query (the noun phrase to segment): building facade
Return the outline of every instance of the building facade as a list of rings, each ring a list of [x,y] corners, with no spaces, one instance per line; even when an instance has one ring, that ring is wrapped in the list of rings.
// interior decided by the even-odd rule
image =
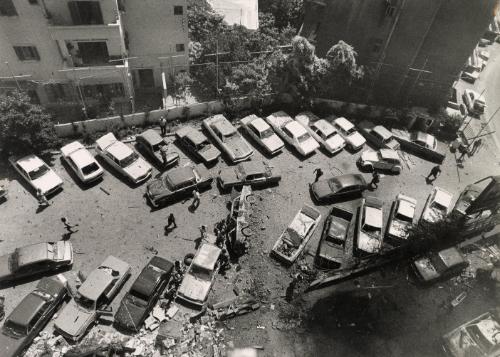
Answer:
[[[497,0],[470,1],[466,0],[311,0],[306,3],[306,14],[300,34],[314,43],[318,56],[324,56],[331,46],[342,40],[352,45],[358,54],[358,62],[372,69],[367,98],[381,103],[400,105],[421,105],[428,106],[444,103],[449,94],[450,88],[494,16]]]
[[[119,106],[121,112],[128,112],[134,109],[136,96],[143,91],[162,89],[162,63],[169,58],[171,72],[188,69],[188,37],[186,0],[104,0],[82,1],[56,0],[0,0],[0,90],[7,91],[16,87],[27,90],[32,98],[48,108],[75,116],[92,117],[96,108],[109,105]],[[176,60],[172,66],[172,56]]]

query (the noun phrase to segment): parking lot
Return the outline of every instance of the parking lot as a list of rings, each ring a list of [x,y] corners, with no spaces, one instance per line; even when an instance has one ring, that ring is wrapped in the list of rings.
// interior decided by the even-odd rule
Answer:
[[[53,205],[41,211],[33,194],[12,168],[5,163],[0,164],[0,180],[8,182],[9,200],[0,205],[0,253],[5,254],[20,246],[37,242],[60,240],[65,230],[59,219],[64,215],[73,223],[79,223],[78,232],[71,236],[75,254],[73,269],[66,274],[70,280],[75,278],[78,271],[89,272],[111,254],[129,263],[133,274],[111,306],[116,309],[122,297],[147,261],[158,251],[158,255],[174,261],[195,250],[194,240],[199,237],[199,226],[206,225],[212,230],[214,224],[229,214],[226,206],[229,196],[221,194],[214,180],[211,189],[201,193],[201,206],[193,213],[188,209],[191,199],[153,211],[144,198],[145,184],[133,187],[101,161],[106,172],[102,181],[88,188],[79,186],[56,154],[53,169],[64,179],[64,190],[51,198]],[[331,288],[310,295],[301,303],[322,323],[306,322],[299,332],[272,330],[273,315],[279,319],[275,310],[261,309],[256,315],[240,318],[227,323],[235,329],[227,332],[236,343],[264,344],[268,356],[284,356],[327,355],[335,345],[340,355],[371,355],[379,352],[385,355],[427,355],[436,352],[435,345],[417,347],[413,341],[418,338],[425,342],[435,332],[434,339],[447,330],[488,308],[484,305],[494,303],[486,296],[474,295],[475,303],[460,308],[438,321],[433,308],[427,309],[427,304],[439,306],[444,297],[454,293],[453,286],[437,287],[424,291],[408,285],[405,269],[383,276],[376,273],[359,281],[366,284],[376,282],[394,287],[375,291],[368,297],[367,291],[353,300],[352,295],[332,294]],[[267,254],[278,237],[304,203],[313,205],[308,186],[314,179],[313,169],[320,168],[325,172],[323,178],[344,173],[359,173],[356,162],[361,152],[351,153],[345,150],[331,158],[320,151],[303,160],[288,147],[275,158],[266,157],[250,138],[246,137],[255,150],[252,160],[266,160],[282,174],[279,186],[261,190],[258,194],[264,207],[259,250],[261,267],[256,272],[267,272],[268,278],[259,277],[271,285],[266,287],[270,292],[269,299],[284,304],[282,296],[289,278],[285,269],[277,266]],[[364,193],[381,198],[384,202],[385,222],[393,200],[398,193],[403,193],[418,199],[417,212],[418,217],[432,188],[424,179],[435,164],[407,154],[400,175],[382,175],[378,190]],[[466,160],[461,169],[457,167],[453,154],[449,153],[441,167],[443,174],[433,183],[457,195],[467,185],[489,175],[500,175],[500,167],[491,165],[496,148],[489,143],[473,158]],[[37,285],[34,281],[0,291],[6,298],[6,314],[10,312],[23,297]],[[222,297],[232,284],[232,279],[219,277],[212,298]],[[178,227],[167,235],[163,232],[170,212],[175,215]],[[332,320],[324,314],[331,311],[333,305],[344,309],[342,321]],[[321,233],[322,222],[306,248],[314,254]],[[360,314],[368,314],[374,322],[369,328],[356,326]],[[184,166],[192,161],[178,146],[170,146],[181,155],[179,166]],[[228,164],[222,160],[208,171],[214,176]],[[331,325],[341,324],[333,333],[343,341],[332,338],[327,329]],[[360,346],[359,337],[365,337],[373,343],[373,347]],[[329,205],[318,206],[323,218],[327,216]],[[397,295],[411,296],[412,302],[398,301]],[[387,330],[384,335],[378,331],[377,320]],[[393,314],[385,315],[384,308],[388,303]],[[403,317],[394,325],[389,324],[396,316]],[[371,173],[363,173],[368,183],[371,178]],[[256,263],[243,259],[241,265]],[[357,304],[368,304],[359,310]],[[256,329],[256,325],[262,325],[265,329]],[[152,176],[159,174],[156,168]]]

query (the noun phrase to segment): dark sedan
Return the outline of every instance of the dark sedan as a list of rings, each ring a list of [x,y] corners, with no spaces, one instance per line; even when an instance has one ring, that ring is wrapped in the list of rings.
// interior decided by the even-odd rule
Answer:
[[[376,147],[380,149],[384,148],[388,149],[397,150],[399,149],[400,145],[391,132],[384,127],[380,125],[376,125],[368,121],[362,121],[358,126],[360,131],[366,139],[372,143]]]
[[[124,330],[136,332],[140,330],[142,324],[156,303],[160,295],[166,286],[170,278],[173,268],[173,264],[169,261],[160,257],[154,256],[142,271],[133,284],[129,292],[125,295],[115,316],[114,322],[117,327]]]
[[[179,159],[179,154],[176,152],[168,149],[168,143],[161,137],[159,133],[152,129],[148,129],[141,134],[136,137],[136,143],[138,148],[152,158],[156,164],[164,168],[172,166],[178,163]],[[165,151],[166,159],[167,160],[163,160],[162,155],[162,151]]]
[[[40,280],[35,290],[28,294],[19,304],[6,319],[0,335],[0,355],[3,357],[11,356],[11,357],[23,355],[23,351],[27,348],[51,318],[67,294],[67,282],[63,275],[58,275],[53,277],[45,277]]]
[[[248,162],[242,163],[234,167],[230,167],[219,172],[218,182],[222,190],[227,190],[233,187],[240,187],[244,185],[250,185],[253,187],[260,187],[277,183],[281,180],[281,177],[276,170],[264,162],[257,162],[252,161]]]
[[[199,159],[206,164],[210,164],[216,162],[220,156],[220,151],[213,145],[209,142],[207,137],[199,130],[197,130],[189,126],[185,126],[176,131],[175,135],[178,143],[195,156]]]
[[[400,143],[402,149],[425,159],[438,163],[442,163],[446,157],[445,146],[439,143],[433,135],[419,131],[413,132],[408,132],[403,130],[391,129],[395,137]]]
[[[158,179],[151,181],[147,186],[146,195],[153,207],[159,207],[182,197],[189,195],[195,190],[201,191],[202,189],[209,188],[213,180],[209,175],[208,171],[201,164],[194,167],[188,166],[174,169],[163,175]]]
[[[327,179],[318,181],[310,185],[312,194],[317,201],[322,202],[328,201],[334,199],[344,198],[348,196],[362,193],[367,188],[367,184],[362,175],[356,174],[346,174],[344,175],[337,176]]]

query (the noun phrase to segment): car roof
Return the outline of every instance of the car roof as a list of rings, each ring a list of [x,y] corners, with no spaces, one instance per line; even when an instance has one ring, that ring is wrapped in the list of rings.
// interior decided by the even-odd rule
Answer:
[[[77,151],[85,147],[78,141],[74,141],[66,145],[61,148],[61,151],[64,155],[68,156]]]
[[[187,137],[194,145],[198,145],[202,143],[207,141],[207,139],[205,135],[200,131],[193,128],[190,128],[193,130],[190,130],[185,133],[185,137]]]
[[[391,149],[384,149],[386,148],[378,150],[380,151],[381,158],[385,159],[400,160],[398,153],[395,150]]]
[[[199,249],[193,259],[192,264],[194,265],[210,271],[214,269],[219,257],[221,253],[221,249],[214,245],[205,243]]]
[[[292,121],[288,123],[284,126],[295,136],[300,136],[307,133],[305,129],[302,125],[295,121]]]
[[[168,172],[167,176],[169,181],[173,186],[177,186],[187,181],[193,180],[195,177],[195,175],[193,171],[193,168],[189,166],[184,166],[186,167],[181,167]]]
[[[255,117],[250,123],[250,125],[254,127],[257,131],[262,132],[270,128],[269,124],[266,123],[264,119],[257,117]]]
[[[334,131],[335,133],[335,129],[332,124],[325,120],[325,119],[321,119],[311,124],[311,126],[313,126],[316,128],[326,136],[331,135]]]
[[[384,140],[388,139],[392,137],[392,133],[387,129],[384,127],[380,125],[373,127],[373,131],[380,135]]]
[[[438,254],[440,258],[447,267],[450,267],[459,264],[464,263],[465,261],[463,257],[459,251],[456,247],[453,247],[442,250]]]
[[[248,161],[250,162],[245,162],[240,164],[243,170],[246,175],[253,175],[263,173],[267,172],[266,171],[266,167],[263,162],[257,161]]]
[[[365,223],[373,227],[380,228],[382,228],[382,218],[381,209],[369,206],[365,206],[365,215],[364,219]]]
[[[23,265],[45,260],[48,258],[48,243],[38,243],[15,249],[18,255],[17,262],[19,266],[23,266]]]
[[[486,318],[482,319],[475,324],[484,338],[493,346],[499,346],[500,342],[498,338],[498,334],[500,331],[500,324],[491,314]]]
[[[145,296],[150,296],[155,289],[157,281],[162,275],[171,271],[173,264],[160,257],[153,257],[151,260],[141,272],[133,284],[131,290],[136,291]],[[156,267],[166,271],[165,273],[154,268]]]
[[[209,120],[210,125],[217,129],[218,133],[219,132],[224,136],[230,135],[236,131],[235,127],[230,123],[228,119],[223,116],[223,115],[219,114],[212,117],[210,121]]]
[[[116,137],[115,137],[113,133],[107,133],[96,140],[97,145],[102,149],[104,150],[105,149],[113,144],[118,141]]]
[[[141,137],[147,142],[151,145],[156,145],[162,142],[164,140],[163,139],[158,132],[153,129],[149,129],[138,135]]]
[[[32,292],[31,292],[18,304],[9,316],[8,320],[17,325],[27,327],[28,323],[33,319],[39,310],[43,307],[46,302],[42,297]]]
[[[415,208],[416,208],[415,204],[406,200],[400,200],[399,203],[397,211],[397,213],[399,213],[407,217],[413,217],[415,212]]]
[[[84,148],[82,148],[78,150],[73,152],[69,155],[74,162],[79,166],[83,167],[95,162],[95,158],[91,155],[89,151]]]
[[[101,296],[106,289],[115,279],[108,269],[101,266],[91,272],[87,278],[83,283],[78,290],[79,294],[88,299],[95,301]]]
[[[29,155],[24,157],[17,160],[16,163],[27,172],[30,172],[36,169],[45,164],[40,158],[35,155]]]
[[[122,160],[129,156],[129,155],[133,152],[131,148],[126,145],[125,143],[118,141],[116,141],[116,142],[106,148],[107,153],[108,152],[114,157],[118,160]]]
[[[364,179],[361,175],[357,174],[345,174],[347,175],[342,175],[332,178],[339,182],[342,187],[345,187],[354,185],[363,184],[363,185],[366,183]]]
[[[448,192],[438,187],[435,188],[436,192],[434,199],[434,201],[441,205],[445,207],[449,207],[451,205],[452,197],[451,193]]]
[[[339,126],[344,130],[346,131],[349,130],[354,127],[354,125],[344,117],[340,117],[336,119],[335,118],[335,123]]]

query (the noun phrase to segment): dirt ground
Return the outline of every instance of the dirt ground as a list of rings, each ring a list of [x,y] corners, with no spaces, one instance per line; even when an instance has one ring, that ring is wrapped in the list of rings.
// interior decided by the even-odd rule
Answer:
[[[304,160],[293,154],[289,148],[275,158],[266,158],[254,144],[256,150],[252,160],[266,160],[281,172],[283,178],[278,187],[256,191],[257,199],[253,218],[254,228],[249,253],[238,262],[226,276],[218,278],[210,300],[218,301],[234,295],[234,287],[251,292],[263,303],[258,311],[225,322],[227,341],[233,340],[236,346],[260,345],[264,347],[262,356],[432,356],[440,354],[439,337],[445,332],[494,306],[493,298],[479,286],[451,281],[424,289],[416,286],[408,275],[407,266],[388,268],[352,282],[297,297],[291,305],[283,297],[293,269],[286,269],[269,257],[272,245],[303,204],[313,205],[307,186],[314,179],[313,170],[321,166],[326,177],[343,173],[358,173],[356,161],[360,154],[344,151],[331,158],[320,152]],[[210,228],[228,214],[227,205],[230,195],[222,195],[214,183],[211,190],[203,192],[199,208],[193,213],[188,210],[190,199],[159,210],[151,210],[144,198],[145,184],[133,188],[103,162],[106,172],[103,181],[90,188],[81,187],[56,155],[53,161],[55,171],[64,179],[64,190],[52,198],[53,204],[41,212],[30,189],[6,162],[0,163],[0,183],[8,183],[9,200],[0,205],[0,254],[10,253],[16,247],[37,242],[59,240],[65,232],[59,218],[65,216],[73,223],[79,223],[79,231],[70,237],[76,255],[73,269],[64,275],[73,280],[78,271],[89,272],[111,254],[131,264],[133,274],[112,304],[114,310],[144,265],[153,255],[151,247],[158,251],[158,255],[172,260],[181,259],[195,249],[195,239],[199,237],[199,228],[203,223]],[[377,190],[368,193],[383,199],[386,220],[392,201],[399,192],[417,198],[419,215],[432,188],[424,179],[434,164],[412,156],[411,160],[398,176],[384,175]],[[457,167],[453,154],[449,153],[442,167],[442,175],[433,183],[456,194],[467,185],[487,176],[500,174],[500,165],[493,165],[498,149],[488,140],[479,153],[465,161],[463,167]],[[36,280],[0,291],[6,298],[6,314],[10,313],[23,297],[36,286]],[[318,206],[323,218],[307,248],[307,256],[314,254],[329,206]],[[169,213],[174,213],[179,228],[165,236],[164,227]],[[465,289],[468,293],[466,300],[455,309],[449,309],[449,301]],[[214,175],[227,165],[223,160],[209,171]],[[175,147],[181,155],[180,166],[190,162],[185,152]],[[371,174],[364,174],[369,181]]]

